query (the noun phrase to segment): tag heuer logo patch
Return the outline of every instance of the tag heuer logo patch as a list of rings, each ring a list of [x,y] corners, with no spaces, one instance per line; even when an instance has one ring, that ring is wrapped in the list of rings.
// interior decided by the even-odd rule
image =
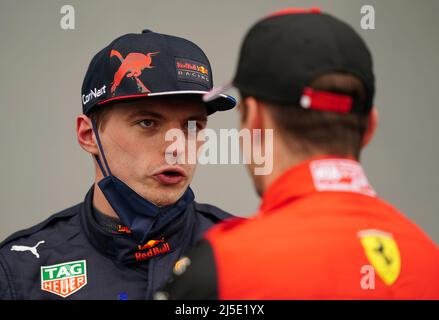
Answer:
[[[86,285],[87,283],[86,260],[80,260],[78,261],[67,262],[55,265],[47,266],[41,266],[41,290],[49,292],[60,296],[64,298],[74,293]]]

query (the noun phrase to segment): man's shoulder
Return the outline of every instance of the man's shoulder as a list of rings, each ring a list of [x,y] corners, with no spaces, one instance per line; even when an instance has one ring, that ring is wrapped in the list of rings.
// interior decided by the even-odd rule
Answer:
[[[11,243],[24,239],[35,238],[39,238],[39,235],[47,229],[52,227],[51,233],[54,237],[53,230],[57,234],[56,230],[62,228],[65,223],[70,221],[73,218],[77,216],[80,211],[82,203],[75,205],[58,212],[52,215],[45,220],[33,226],[16,232],[12,234],[0,243],[0,252]]]
[[[231,214],[213,205],[208,204],[204,203],[199,203],[194,201],[194,207],[197,213],[201,214],[204,217],[210,220],[212,220],[212,222],[217,223],[227,219],[229,219],[235,217]]]
[[[40,267],[49,261],[49,257],[53,252],[58,255],[64,255],[70,247],[64,244],[74,238],[80,232],[79,221],[80,204],[78,204],[54,214],[42,222],[31,227],[14,233],[5,239],[0,245],[0,299],[22,299],[29,296],[28,295],[36,284],[40,270]]]

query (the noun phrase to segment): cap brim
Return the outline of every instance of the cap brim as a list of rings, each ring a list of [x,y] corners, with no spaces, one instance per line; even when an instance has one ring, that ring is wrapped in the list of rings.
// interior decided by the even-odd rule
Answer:
[[[217,94],[216,96],[208,101],[205,101],[204,97],[212,91],[204,91],[188,90],[183,91],[173,91],[153,93],[149,93],[148,96],[161,96],[174,95],[189,94],[193,95],[194,94],[198,94],[202,96],[202,102],[206,105],[207,111],[209,115],[217,111],[224,111],[232,109],[236,106],[236,99],[229,95],[222,93]]]
[[[169,91],[150,93],[146,93],[134,95],[113,97],[109,99],[99,102],[98,105],[106,104],[112,102],[117,102],[144,99],[147,97],[169,96],[180,95],[200,95],[201,100],[205,105],[207,110],[207,114],[209,115],[217,111],[224,111],[229,110],[236,106],[236,99],[229,95],[224,94],[220,93],[213,98],[208,101],[204,101],[204,96],[212,91],[185,90],[181,90],[179,91]]]
[[[232,83],[228,83],[230,84],[222,85],[224,86],[215,87],[203,96],[203,102],[208,103],[209,103],[216,100],[223,96],[228,96],[224,93],[234,87]],[[236,104],[236,100],[234,99],[235,100],[235,104]]]

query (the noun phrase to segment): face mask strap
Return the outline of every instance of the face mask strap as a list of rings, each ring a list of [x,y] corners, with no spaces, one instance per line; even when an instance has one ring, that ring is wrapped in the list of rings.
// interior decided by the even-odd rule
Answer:
[[[92,124],[92,128],[96,138],[99,150],[105,165],[107,171],[104,169],[100,160],[99,156],[95,155],[95,158],[105,178],[106,176],[107,178],[107,172],[108,170],[108,175],[112,176],[112,174],[109,168],[102,146],[96,125],[96,124],[94,120],[91,120]]]

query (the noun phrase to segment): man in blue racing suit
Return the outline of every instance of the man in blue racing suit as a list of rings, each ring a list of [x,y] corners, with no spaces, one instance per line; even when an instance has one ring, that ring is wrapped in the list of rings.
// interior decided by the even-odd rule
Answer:
[[[77,139],[81,147],[92,155],[96,170],[95,181],[82,203],[57,213],[38,225],[16,233],[5,240],[0,247],[0,299],[150,299],[154,291],[165,284],[175,264],[202,236],[209,227],[229,217],[229,214],[213,206],[195,202],[190,186],[196,165],[185,161],[169,162],[166,158],[185,160],[187,153],[173,150],[170,154],[166,133],[172,129],[178,129],[187,135],[193,123],[192,131],[206,127],[207,116],[215,112],[234,108],[235,100],[226,94],[209,103],[202,103],[202,95],[212,88],[212,71],[207,57],[197,45],[185,39],[144,30],[141,34],[127,34],[116,39],[95,55],[89,66],[82,87],[82,100],[83,114],[77,117]]]

